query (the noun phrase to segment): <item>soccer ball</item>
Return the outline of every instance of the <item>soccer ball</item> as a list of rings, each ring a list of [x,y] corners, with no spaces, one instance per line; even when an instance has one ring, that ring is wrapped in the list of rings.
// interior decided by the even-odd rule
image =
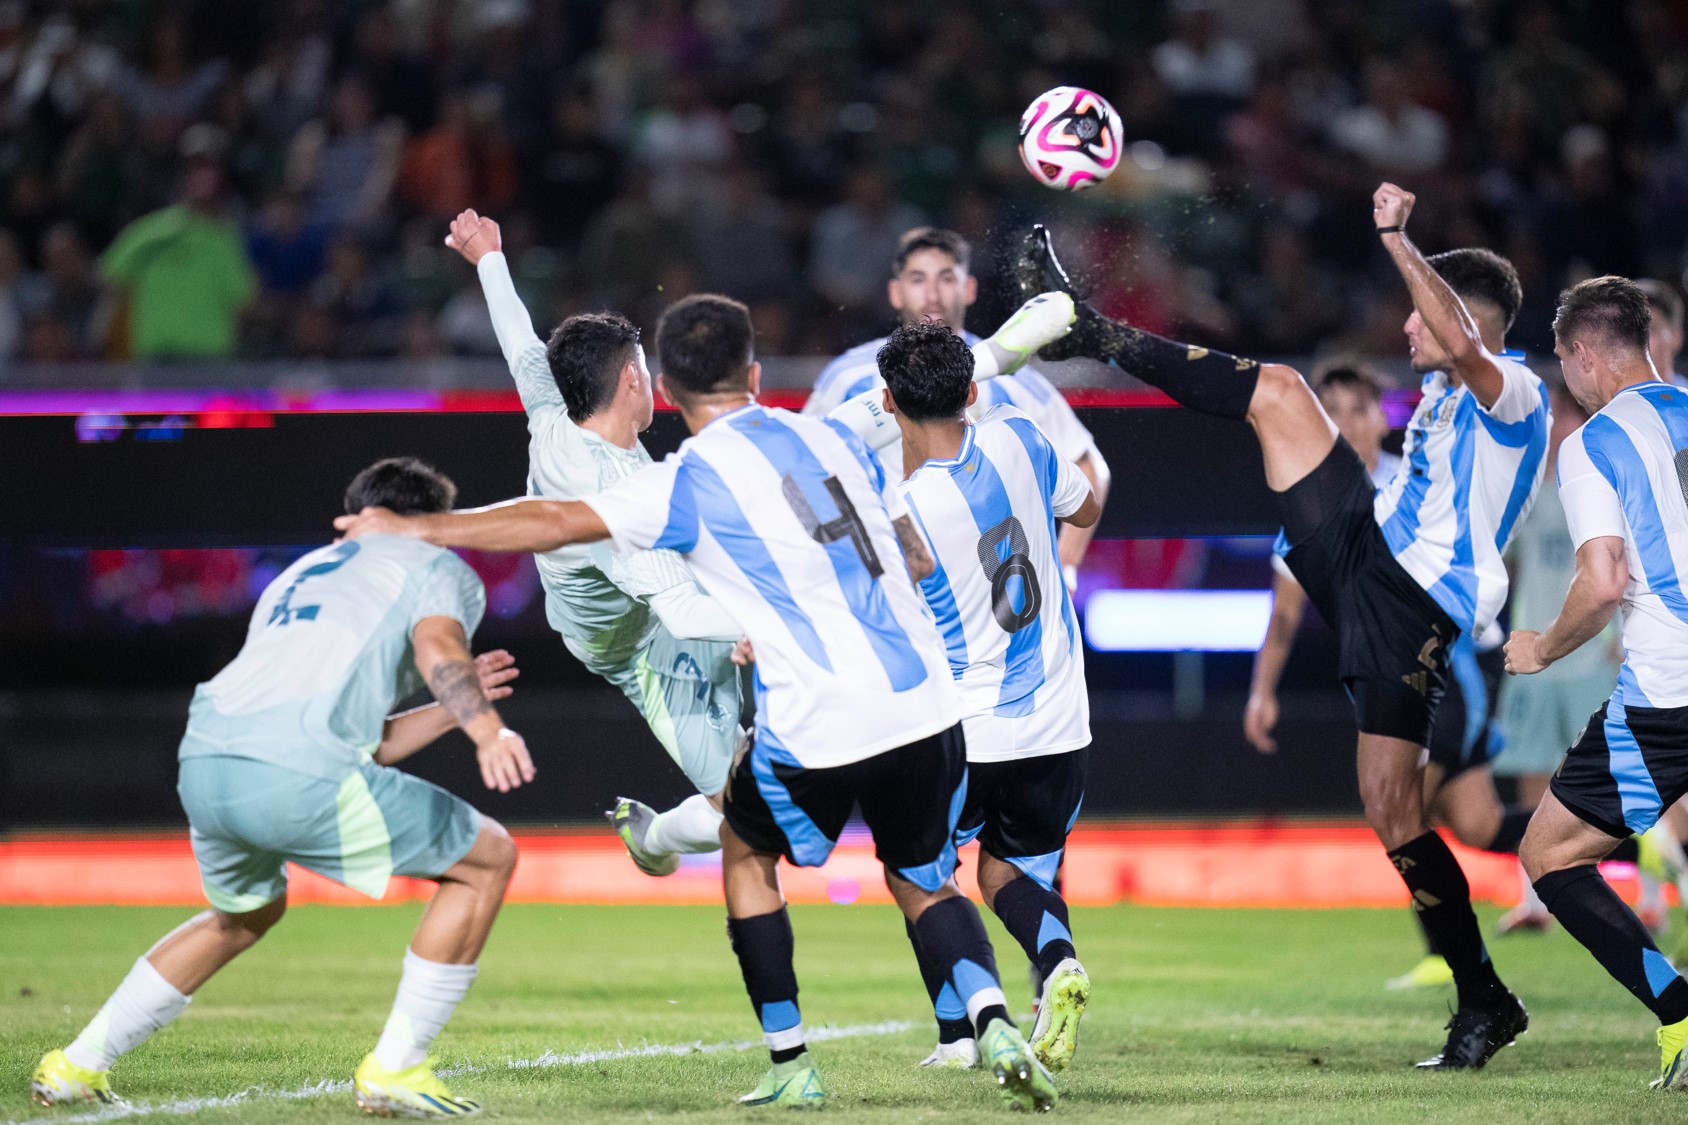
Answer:
[[[1019,129],[1019,153],[1028,171],[1042,184],[1062,191],[1083,191],[1108,177],[1119,164],[1122,147],[1122,124],[1116,111],[1103,97],[1089,90],[1064,86],[1049,90],[1035,99],[1022,116]]]

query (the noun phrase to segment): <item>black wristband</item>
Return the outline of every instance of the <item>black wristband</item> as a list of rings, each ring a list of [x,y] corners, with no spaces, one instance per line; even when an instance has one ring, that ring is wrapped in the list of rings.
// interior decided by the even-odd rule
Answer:
[[[1391,233],[1404,233],[1404,225],[1392,225],[1394,226],[1377,227],[1375,232],[1381,235]]]

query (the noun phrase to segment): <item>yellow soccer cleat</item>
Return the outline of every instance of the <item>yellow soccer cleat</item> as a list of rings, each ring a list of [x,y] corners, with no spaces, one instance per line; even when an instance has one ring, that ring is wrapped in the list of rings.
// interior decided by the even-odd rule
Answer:
[[[1688,1090],[1688,1018],[1676,1023],[1660,1027],[1657,1032],[1657,1040],[1661,1056],[1660,1077],[1650,1084],[1652,1088],[1677,1091]]]
[[[1057,965],[1046,982],[1039,1005],[1030,1044],[1038,1060],[1051,1072],[1063,1071],[1070,1064],[1076,1049],[1079,1022],[1085,1010],[1090,992],[1090,982],[1081,964],[1076,959],[1066,958]]]
[[[42,1058],[32,1076],[30,1087],[31,1100],[44,1106],[83,1102],[110,1104],[121,1102],[109,1086],[109,1071],[95,1071],[77,1065],[70,1060],[62,1050],[53,1050]]]
[[[809,1052],[805,1051],[794,1059],[771,1066],[755,1090],[739,1098],[739,1103],[748,1106],[772,1105],[790,1109],[818,1109],[824,1107],[827,1093],[817,1068]]]
[[[364,1112],[383,1117],[402,1117],[430,1119],[475,1117],[483,1111],[479,1103],[454,1096],[436,1076],[429,1060],[400,1071],[390,1071],[383,1068],[372,1052],[361,1061],[354,1075],[355,1102]]]
[[[1426,988],[1452,983],[1453,974],[1445,959],[1439,955],[1428,955],[1423,958],[1407,973],[1385,981],[1385,988],[1390,991]]]
[[[1050,1074],[1038,1060],[1017,1028],[1007,1020],[995,1019],[990,1022],[978,1040],[981,1065],[989,1069],[1000,1089],[1001,1096],[1011,1109],[1019,1111],[1048,1112],[1057,1104],[1058,1095]]]

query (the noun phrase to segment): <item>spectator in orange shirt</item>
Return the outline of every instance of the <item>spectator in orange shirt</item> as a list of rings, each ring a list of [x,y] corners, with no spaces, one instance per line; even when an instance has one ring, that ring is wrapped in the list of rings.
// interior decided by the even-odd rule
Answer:
[[[445,222],[471,206],[490,212],[507,206],[514,199],[518,185],[516,160],[513,149],[499,128],[496,104],[455,91],[443,98],[439,123],[413,140],[406,148],[400,169],[399,186],[402,197],[421,214]]]

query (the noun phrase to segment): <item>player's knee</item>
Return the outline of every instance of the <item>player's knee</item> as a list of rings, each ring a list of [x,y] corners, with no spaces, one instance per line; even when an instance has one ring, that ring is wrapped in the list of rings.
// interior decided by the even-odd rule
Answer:
[[[252,911],[239,914],[216,912],[215,919],[218,937],[222,943],[238,952],[251,948],[281,920],[285,913],[286,907],[285,899],[278,899],[271,903]]]
[[[1311,391],[1299,372],[1286,365],[1269,363],[1261,367],[1254,392],[1249,405],[1251,415],[1259,416],[1306,408],[1309,403],[1316,403]]]
[[[516,844],[502,824],[489,818],[483,818],[481,839],[478,845],[481,849],[484,865],[490,873],[502,882],[507,882],[516,867],[518,852]]]
[[[1387,776],[1381,777],[1374,776],[1361,778],[1361,795],[1367,821],[1386,847],[1396,847],[1421,834],[1424,829],[1423,811],[1416,790],[1416,782]]]

